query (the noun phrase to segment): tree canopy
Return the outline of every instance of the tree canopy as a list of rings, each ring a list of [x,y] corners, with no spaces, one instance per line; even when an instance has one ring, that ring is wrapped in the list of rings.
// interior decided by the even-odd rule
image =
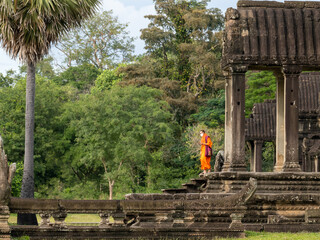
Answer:
[[[78,65],[89,64],[94,66],[95,68],[103,70],[112,68],[120,63],[131,61],[134,48],[133,42],[133,38],[129,37],[129,33],[126,29],[128,25],[119,22],[117,17],[114,17],[112,11],[105,11],[96,15],[82,24],[81,28],[76,28],[70,31],[60,42],[56,47],[64,54],[67,67]]]
[[[29,45],[40,43],[41,52],[31,57],[38,63],[25,63],[18,73],[11,71],[0,75],[0,133],[3,137],[10,162],[17,162],[17,172],[12,191],[17,197],[21,188],[22,174],[26,168],[23,164],[25,135],[24,122],[26,98],[22,96],[26,89],[26,83],[34,73],[36,79],[34,148],[35,178],[35,198],[93,199],[122,199],[125,193],[158,192],[164,188],[175,188],[199,174],[199,130],[206,129],[214,143],[213,153],[223,149],[224,139],[225,92],[220,63],[222,44],[223,19],[220,9],[208,8],[207,1],[185,0],[154,0],[155,14],[146,16],[149,21],[148,27],[141,30],[141,37],[145,42],[147,51],[139,56],[133,56],[133,40],[129,35],[126,24],[120,23],[111,11],[105,11],[83,22],[82,26],[74,29],[59,43],[54,39],[50,42],[56,44],[63,54],[63,64],[49,56],[39,57],[49,49],[49,44],[44,46],[41,42],[49,40],[46,35],[43,39],[32,39]],[[247,72],[246,105],[247,116],[255,102],[261,102],[268,98],[274,98],[275,82],[271,72]],[[13,5],[11,0],[0,2],[0,18],[1,35],[5,30],[4,20],[10,23],[15,19],[3,17],[4,7],[10,8],[10,13],[21,14],[26,12],[19,9],[33,3],[31,9],[50,11],[47,6],[56,2],[65,12],[69,8],[62,8],[73,2],[95,4],[94,0],[87,1],[67,0],[62,3],[58,0],[42,1],[28,1],[16,0],[17,6]],[[36,38],[45,33],[40,22],[38,28],[28,34],[34,33]],[[24,23],[20,26],[13,25],[18,31],[7,31],[8,35],[19,32],[28,23]],[[264,155],[271,159],[272,151],[267,150]],[[47,30],[53,31],[54,23]],[[26,21],[34,21],[28,15]],[[72,25],[77,27],[80,22]]]

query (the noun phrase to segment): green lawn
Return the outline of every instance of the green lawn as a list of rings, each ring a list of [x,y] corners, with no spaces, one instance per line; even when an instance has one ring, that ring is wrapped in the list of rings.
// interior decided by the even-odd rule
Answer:
[[[319,240],[320,238],[320,233],[277,233],[257,232],[252,232],[246,231],[246,238],[244,239],[253,240],[299,240]],[[227,239],[230,240],[230,239],[231,238]]]
[[[66,220],[64,221],[68,224],[69,223],[98,223],[100,222],[100,218],[98,214],[68,214]],[[8,220],[10,225],[14,225],[17,224],[17,214],[11,214],[9,220]],[[37,217],[39,224],[41,221],[41,219],[39,215],[37,213]],[[54,220],[51,216],[50,221],[50,222],[54,222]]]

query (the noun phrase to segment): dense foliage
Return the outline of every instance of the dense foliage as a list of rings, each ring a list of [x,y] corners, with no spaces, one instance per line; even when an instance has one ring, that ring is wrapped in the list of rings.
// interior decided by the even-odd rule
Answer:
[[[219,9],[207,9],[207,1],[183,0],[154,0],[156,15],[146,16],[150,21],[148,28],[142,30],[141,38],[145,41],[147,52],[141,56],[132,58],[133,47],[126,28],[126,24],[122,24],[109,12],[104,12],[85,22],[84,27],[73,30],[58,46],[66,56],[59,69],[53,65],[54,60],[50,55],[38,63],[35,69],[37,82],[35,105],[35,173],[36,197],[41,198],[93,199],[123,198],[124,194],[134,192],[159,192],[164,188],[177,187],[199,173],[199,131],[203,129],[212,137],[214,154],[224,148],[224,112],[225,96],[223,80],[219,62],[221,57],[223,18]],[[19,73],[10,71],[0,75],[0,133],[5,141],[5,146],[10,162],[16,162],[18,167],[12,191],[14,196],[19,196],[22,178],[24,149],[24,126],[26,67],[22,66]],[[275,82],[271,72],[249,72],[247,76],[246,109],[248,114],[255,102],[274,97]],[[273,146],[266,143],[264,156],[267,168],[272,167]]]

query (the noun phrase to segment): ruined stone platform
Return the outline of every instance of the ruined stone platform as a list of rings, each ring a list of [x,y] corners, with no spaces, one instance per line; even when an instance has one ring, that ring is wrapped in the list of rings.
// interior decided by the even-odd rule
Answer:
[[[173,200],[175,199],[216,201],[239,193],[245,186],[251,178],[257,179],[257,187],[254,194],[245,204],[244,216],[241,220],[246,230],[265,231],[290,232],[301,231],[318,231],[320,226],[320,173],[307,173],[303,172],[291,173],[264,173],[242,172],[220,172],[218,173],[211,173],[202,178],[192,179],[190,183],[184,185],[179,189],[165,189],[163,194],[132,194],[125,196],[129,199],[141,200],[146,199],[160,199]],[[230,217],[231,211],[226,207],[217,209],[208,214],[209,222],[222,223],[231,222]]]

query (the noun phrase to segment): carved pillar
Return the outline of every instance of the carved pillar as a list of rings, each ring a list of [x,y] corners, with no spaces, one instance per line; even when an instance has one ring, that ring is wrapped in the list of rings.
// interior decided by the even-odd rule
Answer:
[[[63,212],[57,212],[59,213],[55,213],[52,215],[55,221],[54,225],[53,225],[54,227],[65,228],[67,227],[65,221],[66,216],[67,218],[67,213]]]
[[[253,168],[253,172],[262,172],[262,149],[264,141],[260,140],[255,140],[254,143],[254,151]]]
[[[314,156],[314,172],[319,172],[319,160],[318,156]]]
[[[299,91],[299,76],[301,72],[301,67],[297,66],[283,66],[282,72],[283,76],[276,72],[277,80],[277,119],[276,142],[277,146],[276,155],[277,155],[276,164],[274,171],[279,172],[294,172],[301,171],[301,168],[299,164],[299,156],[298,151],[299,147],[298,134],[298,125],[299,103],[299,99],[298,95]]]
[[[99,213],[99,215],[101,219],[99,224],[99,228],[105,228],[109,226],[109,214],[107,213]]]
[[[9,208],[6,206],[0,206],[0,239],[5,240],[10,240],[10,232],[11,234],[10,228],[8,224],[8,220],[10,216]]]
[[[235,230],[239,230],[244,231],[244,227],[242,223],[242,218],[243,220],[244,214],[242,213],[232,213],[230,216],[232,221],[229,227],[231,229]]]
[[[49,228],[50,226],[50,214],[48,213],[41,213],[39,214],[41,218],[40,227],[41,228]]]
[[[254,141],[248,141],[248,146],[250,150],[250,172],[254,172],[254,165],[255,167],[254,160],[254,150],[255,152],[254,147]]]
[[[245,156],[245,111],[245,74],[247,70],[247,66],[232,66],[229,73],[226,77],[226,86],[225,121],[225,162],[223,167],[223,171],[246,171]]]
[[[274,167],[274,171],[279,173],[282,169],[284,164],[284,114],[284,78],[283,74],[279,71],[273,73],[276,77],[277,82],[276,103],[276,163]]]

